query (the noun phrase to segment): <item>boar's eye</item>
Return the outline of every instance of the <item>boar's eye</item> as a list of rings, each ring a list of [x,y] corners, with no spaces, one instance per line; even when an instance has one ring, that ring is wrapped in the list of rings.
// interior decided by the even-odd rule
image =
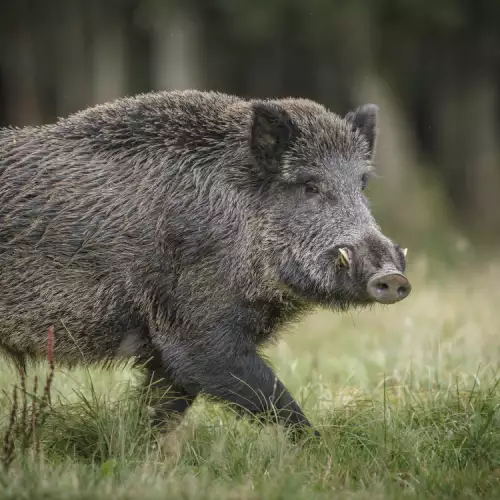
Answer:
[[[311,182],[306,182],[304,185],[304,189],[307,195],[319,194],[319,190],[317,186]]]
[[[315,176],[308,173],[299,173],[296,179],[296,186],[304,193],[309,196],[318,194],[319,192],[320,179]]]

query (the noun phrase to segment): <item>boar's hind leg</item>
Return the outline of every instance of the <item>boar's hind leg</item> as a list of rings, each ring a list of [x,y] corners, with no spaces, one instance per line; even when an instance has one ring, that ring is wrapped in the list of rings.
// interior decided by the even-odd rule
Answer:
[[[152,425],[159,427],[164,427],[169,421],[180,419],[195,400],[197,393],[191,393],[187,391],[181,386],[172,382],[171,376],[162,366],[158,357],[156,356],[147,364],[147,377],[145,383],[149,391],[150,402],[153,413],[152,418]]]
[[[169,356],[169,350],[164,353],[164,360],[175,374],[176,380],[193,392],[202,391],[210,395],[227,401],[236,405],[243,410],[261,419],[268,416],[278,422],[282,422],[291,427],[297,436],[306,428],[311,426],[298,404],[272,370],[259,356],[252,347],[244,353],[225,353],[207,346],[201,351],[190,346],[184,346],[175,350],[175,357]]]
[[[117,353],[117,357],[134,357],[136,367],[147,369],[144,383],[152,412],[152,425],[160,427],[167,427],[167,423],[174,417],[180,418],[195,400],[197,393],[189,393],[181,386],[173,382],[171,375],[164,367],[159,351],[154,348],[151,342],[149,328],[143,324],[126,332],[122,339]]]

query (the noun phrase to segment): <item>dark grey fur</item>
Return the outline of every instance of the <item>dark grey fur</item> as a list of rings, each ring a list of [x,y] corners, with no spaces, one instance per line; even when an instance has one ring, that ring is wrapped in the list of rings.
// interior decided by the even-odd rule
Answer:
[[[381,234],[361,190],[371,170],[377,108],[369,104],[341,118],[314,102],[298,99],[248,101],[218,93],[183,91],[145,94],[90,108],[48,126],[0,130],[0,348],[19,362],[46,355],[47,330],[55,325],[55,359],[67,363],[91,363],[131,356],[148,363],[150,377],[182,399],[158,402],[162,410],[182,413],[200,392],[222,398],[260,416],[273,402],[280,418],[292,423],[310,425],[300,408],[257,351],[283,323],[292,321],[316,303],[341,309],[372,303],[365,289],[368,278],[385,266],[404,271],[404,258],[399,248]],[[338,247],[351,247],[355,259],[350,270],[337,266]]]

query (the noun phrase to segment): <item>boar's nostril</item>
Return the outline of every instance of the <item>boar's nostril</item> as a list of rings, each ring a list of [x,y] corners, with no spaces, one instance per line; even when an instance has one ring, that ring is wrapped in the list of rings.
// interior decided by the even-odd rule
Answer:
[[[411,291],[411,286],[406,277],[399,273],[383,273],[373,276],[369,281],[367,287],[368,294],[376,301],[385,304],[391,304],[402,300],[408,296]]]

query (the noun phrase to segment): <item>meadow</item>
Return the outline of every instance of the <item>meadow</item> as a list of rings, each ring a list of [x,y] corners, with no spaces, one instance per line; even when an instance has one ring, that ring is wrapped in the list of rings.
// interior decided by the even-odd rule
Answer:
[[[139,374],[128,366],[110,371],[80,368],[69,371],[56,366],[45,421],[39,425],[31,441],[16,427],[0,449],[4,466],[0,473],[0,499],[6,499],[212,499],[397,499],[404,498],[449,499],[500,498],[500,394],[498,390],[500,349],[500,262],[482,262],[438,274],[425,257],[414,257],[408,274],[414,286],[411,296],[400,304],[341,314],[320,310],[283,332],[279,341],[265,351],[282,379],[324,437],[320,442],[306,437],[298,443],[290,442],[283,427],[257,424],[237,417],[229,407],[200,398],[177,430],[165,437],[150,429],[144,398],[136,389]],[[14,384],[21,384],[15,368],[2,359],[0,367],[0,444],[10,426]],[[43,362],[27,373],[27,427],[31,427],[30,414],[34,376],[38,377],[38,393],[42,392],[48,368]],[[18,395],[16,425],[23,413],[22,396]]]

